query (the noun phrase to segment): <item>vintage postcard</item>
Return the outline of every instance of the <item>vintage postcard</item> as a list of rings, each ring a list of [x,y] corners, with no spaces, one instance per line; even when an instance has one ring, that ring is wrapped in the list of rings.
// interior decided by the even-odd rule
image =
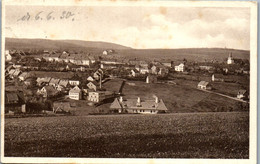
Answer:
[[[93,1],[78,0],[72,1],[53,0],[33,1],[8,0],[2,3],[2,54],[1,73],[2,77],[1,96],[1,163],[210,163],[256,163],[257,129],[257,3],[245,1],[238,2],[230,1],[131,1],[105,0]]]

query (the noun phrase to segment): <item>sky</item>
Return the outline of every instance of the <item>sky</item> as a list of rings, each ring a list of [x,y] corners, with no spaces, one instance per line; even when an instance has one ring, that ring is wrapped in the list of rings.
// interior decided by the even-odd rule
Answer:
[[[57,39],[61,40],[65,39],[95,41],[101,41],[115,43],[134,48],[142,49],[151,48],[166,48],[170,49],[177,48],[229,48],[250,50],[250,8],[241,8],[230,7],[226,8],[214,7],[159,7],[110,6],[64,6],[47,7],[39,6],[6,6],[5,33],[6,37],[21,38],[34,38]]]

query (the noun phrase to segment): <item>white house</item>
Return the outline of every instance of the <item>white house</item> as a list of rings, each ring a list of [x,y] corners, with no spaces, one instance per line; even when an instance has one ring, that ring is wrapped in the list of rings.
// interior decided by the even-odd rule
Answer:
[[[18,78],[22,81],[23,81],[27,78],[29,77],[29,73],[27,72],[23,72]]]
[[[71,99],[78,100],[82,99],[82,94],[81,89],[77,86],[74,87],[74,88],[69,91],[69,98]]]
[[[146,74],[150,72],[148,67],[141,67],[140,70],[140,74]]]
[[[209,83],[209,82],[204,81],[200,81],[198,84],[198,86],[197,86],[199,89],[210,90],[212,89]]]
[[[238,99],[242,99],[246,98],[247,94],[247,91],[245,90],[239,90],[237,96]]]
[[[105,99],[105,91],[98,91],[94,92],[89,92],[88,99],[88,101],[96,102],[100,102]]]
[[[103,50],[103,55],[108,55],[108,51],[106,49],[104,52]]]
[[[92,82],[96,80],[91,76],[90,75],[87,79],[87,81],[92,81]]]
[[[5,61],[11,61],[12,57],[10,54],[9,50],[6,50],[5,53]]]
[[[134,77],[138,76],[139,74],[139,73],[136,69],[132,69],[131,72],[131,76]]]
[[[228,59],[227,60],[227,64],[234,64],[234,59],[232,57],[232,53],[230,53]]]
[[[175,71],[180,72],[184,72],[185,68],[185,65],[182,63],[176,66],[175,67]]]

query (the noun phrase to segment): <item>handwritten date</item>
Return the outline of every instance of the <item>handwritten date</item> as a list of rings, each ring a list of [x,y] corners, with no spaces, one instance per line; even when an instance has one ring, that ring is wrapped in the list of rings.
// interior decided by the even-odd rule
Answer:
[[[38,14],[32,15],[28,12],[18,19],[16,20],[19,21],[23,21],[36,20],[34,21],[47,20],[47,21],[52,20],[58,19],[65,20],[69,20],[74,21],[75,19],[75,13],[74,13],[70,11],[62,11],[64,12],[57,14],[55,17],[53,10],[52,12],[48,12],[40,11],[41,12],[36,13]]]

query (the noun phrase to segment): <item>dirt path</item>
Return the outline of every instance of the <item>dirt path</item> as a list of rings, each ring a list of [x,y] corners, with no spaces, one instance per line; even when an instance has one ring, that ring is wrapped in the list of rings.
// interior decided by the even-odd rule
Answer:
[[[210,93],[218,95],[232,99],[238,101],[246,103],[250,103],[249,102],[244,100],[233,97],[223,94],[211,91],[208,90],[198,89],[199,90]]]

